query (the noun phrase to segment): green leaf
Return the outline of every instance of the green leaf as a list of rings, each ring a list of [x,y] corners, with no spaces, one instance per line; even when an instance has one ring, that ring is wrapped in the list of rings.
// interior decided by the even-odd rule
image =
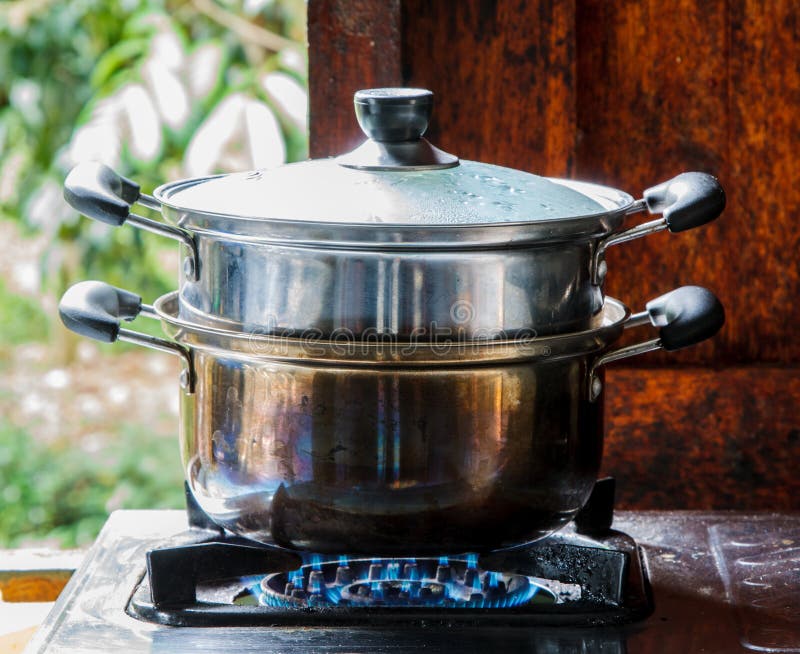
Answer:
[[[136,65],[148,54],[149,38],[134,38],[129,40],[121,41],[106,51],[98,61],[90,77],[90,85],[95,88],[103,88],[111,77],[121,69]]]

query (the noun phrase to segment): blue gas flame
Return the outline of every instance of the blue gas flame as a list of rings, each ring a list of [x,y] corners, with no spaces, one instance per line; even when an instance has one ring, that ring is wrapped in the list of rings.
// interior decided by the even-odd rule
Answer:
[[[261,593],[258,578],[247,579],[250,592],[258,596],[261,603],[270,606],[287,606],[305,602],[308,607],[353,603],[356,599],[345,600],[342,592],[355,593],[359,585],[365,585],[370,589],[369,597],[387,606],[397,602],[401,606],[413,601],[415,606],[427,605],[431,606],[473,608],[505,608],[527,604],[537,593],[540,587],[531,579],[519,575],[511,593],[506,590],[511,578],[496,571],[482,572],[478,567],[478,555],[471,553],[457,557],[441,556],[436,558],[356,559],[344,555],[327,557],[317,554],[304,555],[301,567],[284,575],[275,578],[274,593]],[[308,597],[291,600],[282,595],[286,580],[309,593]],[[337,567],[348,567],[353,578],[347,585],[337,585]],[[454,576],[451,580],[443,582],[436,581],[437,566],[450,566]],[[375,564],[380,565],[379,579],[369,579],[369,567]],[[420,591],[425,586],[441,589],[421,598]],[[321,575],[317,574],[311,579],[312,571],[322,571]]]
[[[478,592],[480,591],[481,587],[481,583],[480,578],[478,574],[475,574],[471,586],[473,591]]]
[[[291,573],[290,578],[290,582],[297,587],[302,588],[304,584],[304,577],[302,569],[297,569]]]

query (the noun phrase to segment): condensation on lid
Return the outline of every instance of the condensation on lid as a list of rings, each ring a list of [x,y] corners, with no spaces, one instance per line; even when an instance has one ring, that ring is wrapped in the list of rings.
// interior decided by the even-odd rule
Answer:
[[[337,164],[333,158],[292,164],[273,169],[213,177],[191,183],[184,182],[163,186],[157,193],[162,200],[178,209],[250,219],[302,221],[342,224],[376,224],[429,226],[554,221],[562,219],[600,214],[616,207],[545,178],[521,171],[483,163],[463,161],[457,167],[441,170],[376,172],[350,169]]]

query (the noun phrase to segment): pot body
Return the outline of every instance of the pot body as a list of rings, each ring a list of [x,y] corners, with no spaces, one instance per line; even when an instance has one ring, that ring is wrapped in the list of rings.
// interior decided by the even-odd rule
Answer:
[[[619,302],[608,297],[596,326],[587,331],[529,339],[444,342],[296,339],[208,328],[180,318],[177,292],[161,297],[152,307],[143,305],[138,295],[91,280],[70,287],[58,305],[61,319],[72,331],[104,341],[124,340],[179,355],[184,361],[181,442],[187,484],[202,510],[215,522],[237,534],[277,546],[323,552],[379,554],[481,551],[510,547],[542,538],[569,522],[585,504],[599,469],[602,451],[601,368],[608,363],[661,348],[678,350],[715,334],[724,322],[724,308],[709,290],[689,285],[649,301],[646,311],[633,315]],[[160,318],[170,341],[123,328],[120,322],[141,314]],[[624,329],[648,323],[660,326],[657,338],[609,351]]]
[[[180,289],[181,316],[198,324],[234,330],[294,336],[312,332],[324,338],[347,337],[368,338],[373,334],[391,334],[400,338],[493,340],[563,333],[588,329],[603,306],[604,267],[598,272],[596,252],[599,242],[621,229],[633,201],[629,195],[612,188],[566,180],[549,181],[594,199],[601,213],[553,221],[461,225],[401,225],[293,222],[245,219],[187,210],[170,204],[172,198],[198,182],[191,180],[167,184],[156,191],[166,220],[192,236],[197,258],[193,265],[189,249],[184,245]]]
[[[512,546],[541,538],[567,524],[587,500],[600,466],[602,447],[602,402],[589,402],[587,377],[593,353],[526,361],[428,367],[346,366],[273,360],[194,346],[195,394],[183,396],[181,443],[186,476],[196,501],[214,522],[244,537],[285,547],[322,552],[348,552],[372,554],[483,551]]]
[[[295,337],[313,333],[325,338],[364,338],[389,333],[403,339],[444,340],[451,338],[471,340],[500,340],[585,330],[603,306],[602,287],[591,280],[592,254],[596,243],[591,239],[510,249],[461,250],[452,248],[417,251],[364,250],[235,240],[223,235],[209,234],[197,239],[201,270],[198,280],[181,278],[181,316],[196,323],[236,330]]]

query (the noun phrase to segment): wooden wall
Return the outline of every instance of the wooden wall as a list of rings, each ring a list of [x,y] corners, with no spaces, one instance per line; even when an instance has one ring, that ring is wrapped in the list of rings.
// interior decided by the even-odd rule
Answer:
[[[543,174],[579,178],[624,188],[633,194],[687,169],[716,173],[728,192],[728,209],[717,223],[681,235],[661,234],[611,249],[607,291],[637,309],[649,298],[688,282],[708,286],[719,295],[728,310],[728,324],[715,340],[679,353],[650,355],[610,371],[607,377],[605,473],[617,475],[621,505],[642,508],[800,509],[800,340],[795,333],[800,320],[798,252],[800,244],[800,95],[800,15],[793,1],[637,0],[309,0],[309,24],[312,156],[324,156],[344,151],[363,140],[352,114],[352,92],[363,87],[412,84],[433,89],[437,99],[429,139],[465,159],[477,159]]]

